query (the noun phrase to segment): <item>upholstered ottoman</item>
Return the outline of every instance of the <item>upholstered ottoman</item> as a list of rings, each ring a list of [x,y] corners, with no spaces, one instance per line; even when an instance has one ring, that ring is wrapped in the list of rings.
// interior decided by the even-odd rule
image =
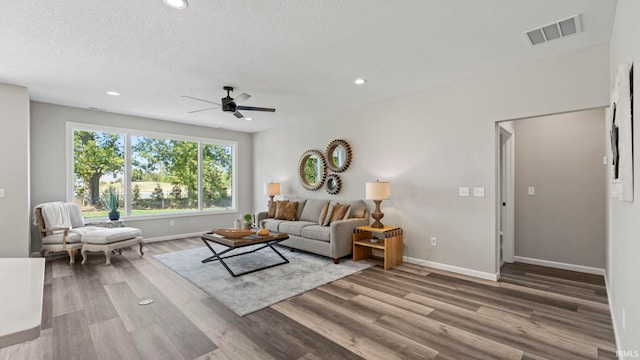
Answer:
[[[87,259],[86,252],[90,252],[101,251],[105,253],[106,259],[106,264],[110,266],[110,257],[112,250],[118,250],[139,244],[141,257],[143,254],[143,242],[140,229],[125,227],[120,227],[118,228],[102,228],[82,235],[81,241],[83,243],[81,251],[83,259],[82,264],[84,265]]]

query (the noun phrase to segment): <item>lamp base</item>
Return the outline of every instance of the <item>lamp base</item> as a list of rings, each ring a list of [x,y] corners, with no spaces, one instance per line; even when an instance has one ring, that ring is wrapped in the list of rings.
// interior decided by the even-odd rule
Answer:
[[[384,226],[380,221],[384,216],[384,215],[380,210],[380,206],[381,200],[374,200],[375,205],[375,209],[371,216],[375,221],[374,222],[371,226],[373,228],[383,228]]]

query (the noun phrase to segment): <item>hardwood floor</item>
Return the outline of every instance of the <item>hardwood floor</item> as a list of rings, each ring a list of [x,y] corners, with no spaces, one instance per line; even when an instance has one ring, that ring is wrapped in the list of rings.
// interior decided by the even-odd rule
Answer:
[[[514,263],[503,267],[501,281],[491,282],[408,264],[387,271],[374,267],[300,295],[244,317],[240,317],[154,259],[151,255],[202,246],[198,237],[148,244],[143,258],[133,251],[123,251],[122,256],[112,256],[112,266],[104,266],[104,256],[93,254],[86,265],[69,266],[68,259],[51,260],[46,263],[44,311],[41,336],[35,340],[0,349],[0,359],[297,359],[304,360],[339,359],[615,359],[615,345],[603,277]],[[152,298],[155,302],[145,306],[137,305],[140,299]]]

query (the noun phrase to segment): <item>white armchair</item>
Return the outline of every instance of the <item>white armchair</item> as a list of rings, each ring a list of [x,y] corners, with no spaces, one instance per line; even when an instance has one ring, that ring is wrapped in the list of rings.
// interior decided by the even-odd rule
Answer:
[[[140,248],[140,254],[143,255],[143,243],[140,230],[128,227],[108,228],[85,225],[80,206],[74,203],[50,202],[36,206],[34,210],[34,219],[39,229],[42,242],[40,253],[44,258],[46,251],[56,252],[65,251],[70,255],[70,264],[74,264],[76,252],[81,249],[83,257],[83,265],[86,261],[86,251],[101,251],[105,253],[107,266],[110,264],[111,251],[120,249],[138,244]]]
[[[74,264],[76,251],[80,250],[82,246],[81,235],[78,231],[70,232],[73,227],[70,217],[74,217],[76,224],[76,228],[84,225],[79,206],[74,204],[58,202],[52,202],[39,205],[34,208],[34,219],[39,229],[41,240],[40,256],[44,257],[46,251],[56,252],[65,251],[70,255],[70,264]],[[77,222],[76,207],[80,214],[80,219],[81,225]]]

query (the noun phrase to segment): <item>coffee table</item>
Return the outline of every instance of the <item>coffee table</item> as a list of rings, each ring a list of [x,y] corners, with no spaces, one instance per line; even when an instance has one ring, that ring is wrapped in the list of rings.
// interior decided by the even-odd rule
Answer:
[[[213,229],[213,231],[201,234],[201,238],[205,245],[209,248],[213,255],[201,261],[203,263],[214,261],[219,261],[232,276],[236,277],[288,263],[290,261],[282,255],[273,245],[285,240],[289,238],[286,233],[278,233],[272,232],[267,236],[250,235],[245,237],[237,238],[233,238],[225,237],[215,234]],[[256,252],[267,247],[271,249],[284,260],[278,263],[238,273],[233,272],[225,262],[224,259],[239,256]],[[223,257],[222,255],[239,248],[259,244],[264,244],[263,246],[244,252]],[[218,253],[211,245],[211,243],[216,243],[227,247],[228,248]]]

